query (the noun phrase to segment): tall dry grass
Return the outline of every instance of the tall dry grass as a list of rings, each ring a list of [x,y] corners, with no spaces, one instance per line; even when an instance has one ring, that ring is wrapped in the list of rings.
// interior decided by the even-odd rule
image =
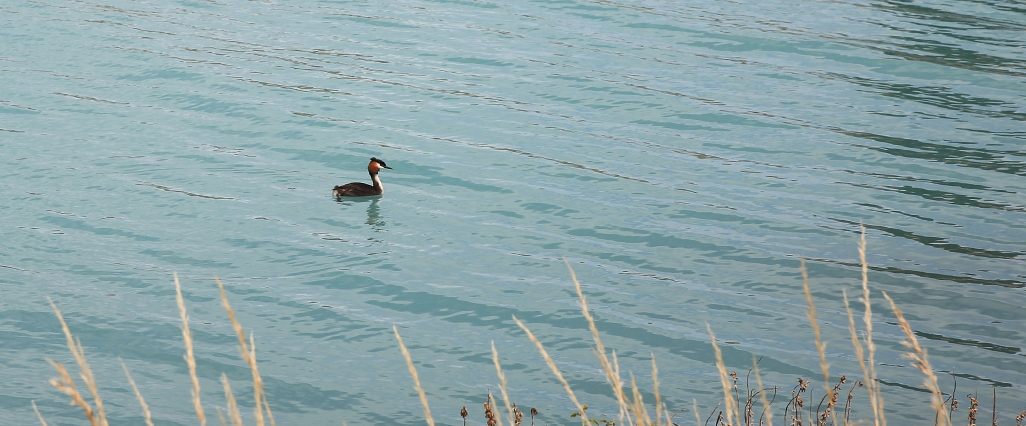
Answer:
[[[551,357],[545,349],[543,344],[534,335],[527,326],[514,315],[512,318],[521,329],[524,330],[528,337],[535,345],[552,372],[556,378],[560,381],[568,395],[580,414],[582,420],[582,424],[587,424],[588,419],[585,408],[578,400],[575,394],[569,384],[564,377]]]
[[[152,416],[148,406],[145,401],[129,371],[128,367],[121,360],[121,364],[124,370],[128,380],[139,402],[143,412],[145,423],[146,421],[147,426],[153,426],[152,420]]]
[[[754,370],[757,382],[759,397],[764,409],[763,414],[757,424],[762,424],[762,418],[766,418],[766,426],[772,426],[772,412],[770,409],[770,403],[766,395],[766,389],[763,384],[760,372],[758,368],[758,362],[753,356],[753,370]]]
[[[266,412],[268,418],[272,426],[275,426],[274,418],[269,406],[264,390],[263,381],[258,368],[256,357],[256,350],[254,337],[250,333],[248,344],[245,331],[237,319],[224,290],[224,286],[219,279],[215,278],[217,284],[219,289],[223,307],[226,311],[239,341],[239,345],[238,349],[243,360],[250,367],[252,378],[254,392],[253,393],[255,402],[254,411],[255,422],[257,426],[265,426],[263,414]]]
[[[889,303],[899,322],[899,327],[905,335],[907,340],[903,341],[903,345],[912,350],[903,357],[913,360],[913,366],[924,374],[925,378],[923,384],[931,393],[931,406],[936,412],[936,422],[943,426],[951,426],[948,410],[945,407],[945,398],[939,386],[937,377],[930,363],[925,349],[919,345],[918,340],[911,327],[901,311],[885,291],[883,295]],[[994,402],[996,404],[996,387]]]
[[[493,358],[493,362],[496,368],[498,378],[500,381],[500,389],[507,411],[509,417],[508,419],[511,425],[515,423],[514,414],[508,394],[507,389],[508,386],[505,374],[502,371],[498,353],[493,340],[491,343],[491,347]],[[497,419],[498,426],[502,426],[501,415]]]
[[[611,387],[618,404],[618,414],[621,425],[626,417],[630,426],[635,426],[637,415],[632,419],[628,413],[633,412],[628,405],[618,365],[615,360],[615,352],[612,353],[613,361],[611,362],[589,309],[586,298],[575,273],[569,263],[564,259],[580,302],[582,313],[588,323],[595,345],[593,349],[607,380]]]
[[[829,401],[824,417],[830,417],[831,412],[836,404],[836,393],[830,385],[829,374],[829,366],[826,360],[826,344],[822,341],[819,327],[816,316],[816,311],[808,281],[808,274],[805,265],[805,260],[803,257],[800,261],[800,270],[802,277],[803,288],[809,308],[807,316],[814,334],[816,348],[818,352],[820,360],[820,364],[824,380],[824,387],[827,391],[826,399]]]
[[[872,310],[870,298],[870,291],[868,285],[868,263],[866,259],[866,252],[865,227],[860,224],[861,236],[858,250],[861,264],[862,282],[864,313],[863,319],[865,329],[864,340],[868,356],[865,364],[868,368],[865,382],[873,412],[876,426],[886,426],[886,419],[884,413],[884,403],[880,391],[880,383],[877,379],[875,356],[876,347],[872,338],[873,325],[872,320]]]
[[[874,426],[886,426],[883,400],[876,374],[875,347],[873,340],[873,320],[866,256],[865,227],[858,245],[862,276],[860,300],[863,304],[862,331],[858,329],[846,290],[842,291],[851,343],[863,378],[850,386],[843,409],[837,407],[842,385],[848,384],[843,374],[832,387],[826,353],[826,343],[822,339],[804,260],[800,264],[803,288],[809,309],[806,315],[812,329],[824,382],[823,394],[813,414],[812,390],[809,381],[800,378],[783,410],[783,422],[792,426],[840,424],[846,426],[866,423],[850,420],[852,400],[857,387],[866,387]],[[661,397],[658,368],[654,354],[651,363],[654,421],[633,373],[629,373],[629,385],[623,380],[615,350],[609,350],[603,342],[585,295],[572,267],[566,263],[594,344],[592,348],[617,404],[617,421],[588,418],[587,405],[580,401],[539,338],[519,318],[511,317],[535,346],[556,379],[560,382],[576,410],[572,417],[580,417],[583,425],[675,426],[673,417],[684,408],[672,414]],[[695,399],[692,409],[696,425],[707,426],[715,415],[714,426],[773,426],[773,407],[779,387],[765,387],[757,360],[753,360],[748,378],[754,372],[757,388],[750,389],[746,378],[746,399],[739,397],[738,375],[727,368],[712,328],[706,324],[715,356],[715,366],[723,397],[703,423]],[[103,402],[80,341],[73,336],[59,308],[49,301],[61,325],[69,348],[80,370],[79,376],[89,393],[84,395],[63,364],[48,360],[58,374],[49,383],[71,399],[71,404],[82,409],[84,417],[93,426],[108,426]],[[935,426],[952,426],[951,414],[958,403],[953,394],[946,399],[925,349],[919,343],[911,325],[891,298],[883,292],[906,339],[903,343],[910,351],[904,355],[925,376],[923,385],[931,394],[931,408],[935,413]],[[252,373],[255,426],[265,426],[265,419],[276,426],[257,363],[255,341],[252,333],[247,334],[237,319],[220,280],[216,280],[220,293],[221,301],[238,339],[240,356]],[[179,279],[175,273],[176,300],[182,321],[182,335],[186,351],[183,357],[189,369],[193,407],[201,426],[206,422],[187,311]],[[520,426],[524,415],[509,396],[507,378],[501,367],[499,353],[493,342],[491,349],[500,389],[510,426]],[[396,326],[392,328],[411,375],[429,426],[435,425],[427,398],[409,351],[404,344]],[[222,373],[221,381],[225,396],[226,419],[218,406],[216,410],[222,425],[243,426],[243,419],[227,376]],[[124,362],[122,366],[142,409],[146,425],[153,426],[151,412]],[[489,391],[484,407],[489,426],[503,425],[496,402]],[[979,404],[978,397],[968,396],[971,404],[968,417],[970,426],[975,426]],[[33,401],[33,408],[43,426],[48,424]],[[996,389],[992,421],[996,425]],[[465,407],[460,412],[465,424],[468,413]],[[538,410],[531,408],[531,425]],[[1026,416],[1025,411],[1015,419],[1020,423]],[[756,405],[762,405],[762,412],[756,417]]]
[[[189,369],[190,376],[192,383],[191,395],[195,411],[201,426],[205,426],[206,422],[205,413],[202,404],[200,394],[200,383],[196,373],[196,367],[193,349],[192,337],[189,325],[187,310],[182,295],[180,282],[176,273],[173,274],[176,291],[176,299],[182,321],[182,333],[186,349],[185,360]]]
[[[92,405],[78,389],[76,383],[63,365],[51,360],[47,360],[56,370],[58,377],[51,379],[50,384],[59,391],[71,397],[71,404],[83,408],[84,416],[92,426],[109,426],[96,381],[87,361],[80,341],[73,336],[61,312],[51,300],[49,301],[63,329],[69,349],[81,371],[80,376],[92,396]],[[256,416],[256,425],[264,426],[262,414],[266,413],[273,426],[274,422],[266,397],[263,391],[262,380],[257,367],[254,339],[251,333],[247,344],[245,332],[235,317],[234,311],[229,303],[222,284],[216,280],[221,291],[222,305],[225,309],[239,338],[242,358],[250,368],[253,376]],[[192,385],[190,393],[197,418],[201,426],[206,424],[205,412],[200,397],[200,385],[196,370],[196,361],[194,356],[192,335],[189,326],[189,319],[178,276],[174,274],[176,293],[176,300],[182,321],[182,334],[186,352],[183,358],[188,366]],[[241,416],[230,388],[226,375],[222,374],[222,381],[226,395],[228,413],[233,425],[242,426]],[[152,416],[143,396],[140,392],[127,367],[122,361],[122,366],[137,398],[142,408],[144,420],[148,426],[152,426]],[[42,425],[47,426],[47,422],[32,402],[33,406]],[[218,410],[219,416],[224,424],[224,419]]]
[[[72,405],[76,405],[82,408],[86,417],[90,422],[92,426],[108,426],[102,400],[99,394],[95,377],[87,361],[80,341],[74,338],[61,312],[52,301],[48,298],[50,304],[60,322],[66,338],[67,345],[81,371],[80,377],[90,392],[96,409],[89,404],[78,390],[75,382],[62,364],[47,360],[59,374],[58,378],[51,379],[50,384],[60,391],[66,394],[72,398]]]
[[[738,410],[736,400],[731,394],[732,387],[730,379],[714,334],[710,325],[706,323],[708,332],[711,338],[716,360],[716,366],[724,395],[724,409],[727,415],[726,425],[737,425],[734,419],[741,419]]]
[[[411,356],[404,344],[396,326],[393,326],[393,330],[399,346],[407,364],[409,370],[413,378],[414,383],[422,404],[425,416],[425,419],[429,426],[434,426],[434,422],[426,396],[421,384]]]

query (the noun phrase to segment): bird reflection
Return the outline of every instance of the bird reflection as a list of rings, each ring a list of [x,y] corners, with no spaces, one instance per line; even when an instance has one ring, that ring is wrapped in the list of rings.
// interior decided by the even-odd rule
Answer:
[[[366,209],[367,218],[365,223],[370,226],[376,231],[382,231],[386,223],[381,214],[380,204],[381,196],[373,196],[371,197],[344,197],[335,201],[339,203],[348,206],[355,206],[363,203],[367,203],[367,211]]]
[[[379,202],[380,202],[380,197],[375,197],[368,206],[367,211],[367,217],[366,224],[372,226],[376,231],[380,231],[385,225],[385,221],[381,218]]]

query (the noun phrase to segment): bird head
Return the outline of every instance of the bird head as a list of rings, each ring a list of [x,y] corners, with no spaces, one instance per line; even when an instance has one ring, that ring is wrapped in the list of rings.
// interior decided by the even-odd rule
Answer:
[[[380,168],[392,169],[386,165],[384,161],[372,157],[369,162],[368,169],[369,173],[373,174],[377,174]]]

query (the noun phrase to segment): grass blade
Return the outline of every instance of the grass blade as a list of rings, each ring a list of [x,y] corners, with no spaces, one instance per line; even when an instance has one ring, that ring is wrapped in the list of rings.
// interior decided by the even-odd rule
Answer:
[[[536,346],[553,373],[564,387],[574,405],[581,414],[583,425],[588,423],[587,415],[582,405],[578,400],[567,382],[552,359],[544,348],[540,341],[536,338],[526,325],[524,325],[515,315],[511,318],[517,323],[520,328],[524,330],[528,337]]]
[[[402,353],[407,363],[408,368],[413,378],[415,386],[423,406],[426,420],[429,426],[434,426],[434,421],[432,416],[430,410],[426,396],[421,386],[418,375],[409,352],[404,344],[396,326],[392,326]]]
[[[176,289],[176,298],[182,321],[182,330],[183,338],[186,348],[185,360],[188,366],[192,384],[191,394],[194,407],[201,426],[205,426],[206,422],[205,414],[201,403],[200,390],[200,384],[196,372],[196,366],[193,351],[193,344],[191,332],[189,328],[186,307],[182,296],[180,283],[176,272],[174,278]]]
[[[128,379],[141,406],[147,426],[153,426],[151,415],[148,406],[145,401],[131,375],[127,367],[124,362],[119,359]]]

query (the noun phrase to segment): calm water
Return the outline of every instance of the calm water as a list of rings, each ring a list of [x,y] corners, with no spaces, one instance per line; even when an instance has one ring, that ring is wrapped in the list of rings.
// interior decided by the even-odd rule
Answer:
[[[224,398],[217,377],[227,372],[249,417],[248,381],[212,277],[222,277],[243,325],[252,331],[278,425],[423,424],[421,409],[391,329],[396,324],[412,352],[438,422],[457,425],[459,407],[470,406],[472,424],[482,424],[482,397],[498,383],[490,359],[491,340],[501,353],[514,401],[541,410],[540,424],[571,424],[569,399],[511,316],[523,319],[542,340],[591,412],[615,415],[613,400],[593,355],[563,256],[581,277],[607,344],[648,390],[652,354],[659,361],[662,395],[672,411],[700,403],[704,416],[716,404],[718,383],[706,323],[718,334],[730,369],[746,372],[756,354],[769,383],[791,388],[799,376],[822,380],[801,288],[799,257],[806,257],[833,373],[860,376],[846,331],[842,289],[854,294],[860,282],[857,247],[859,222],[867,226],[879,369],[891,424],[924,424],[932,419],[920,375],[900,357],[902,337],[882,302],[884,290],[905,310],[949,391],[955,373],[965,421],[969,392],[979,391],[988,418],[991,388],[999,387],[999,422],[1011,424],[1026,398],[1026,41],[1026,6],[1021,1],[719,2],[613,1],[251,1],[9,0],[0,8],[0,424],[33,424],[32,400],[52,424],[82,424],[81,413],[45,382],[54,375],[45,358],[73,364],[46,296],[62,309],[96,370],[112,424],[140,424],[142,417],[117,359],[131,368],[160,425],[194,425],[171,273],[180,274],[191,315],[204,402],[213,425]],[[372,155],[387,161],[384,197],[336,202],[329,196],[332,185],[368,179],[364,167]],[[863,391],[854,399],[862,419],[868,404]],[[690,410],[674,420],[693,423]]]

